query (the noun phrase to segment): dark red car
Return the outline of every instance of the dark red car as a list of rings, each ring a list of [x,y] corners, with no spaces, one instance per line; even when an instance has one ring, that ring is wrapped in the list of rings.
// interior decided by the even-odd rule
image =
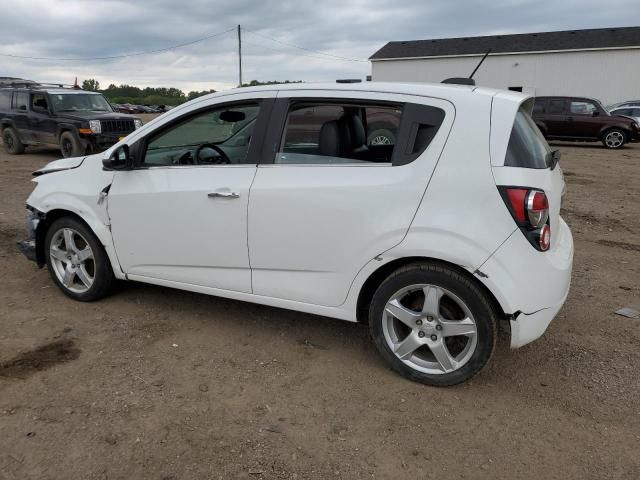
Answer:
[[[627,142],[637,140],[639,135],[639,126],[634,120],[627,117],[609,114],[597,100],[579,97],[536,97],[533,112],[533,119],[547,140],[586,141],[601,141],[606,148],[616,149],[621,147]]]

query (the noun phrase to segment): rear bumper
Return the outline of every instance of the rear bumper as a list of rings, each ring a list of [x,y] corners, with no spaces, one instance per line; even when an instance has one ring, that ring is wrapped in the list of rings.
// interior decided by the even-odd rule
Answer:
[[[557,314],[566,300],[569,292],[574,249],[571,231],[565,222],[560,218],[558,224],[558,232],[552,232],[552,248],[546,252],[539,252],[532,247],[519,230],[515,231],[495,253],[479,269],[489,277],[481,279],[497,298],[505,313],[511,316],[511,348],[518,348],[542,336],[549,324]]]

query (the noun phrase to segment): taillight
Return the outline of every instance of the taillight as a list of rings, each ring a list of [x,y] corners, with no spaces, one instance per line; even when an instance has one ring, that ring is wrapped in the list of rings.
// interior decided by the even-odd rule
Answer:
[[[518,226],[529,241],[535,248],[541,251],[546,251],[550,248],[551,240],[551,232],[549,220],[549,203],[545,192],[541,190],[525,187],[509,187],[499,186],[499,190],[511,214]]]
[[[549,206],[547,198],[544,192],[537,190],[530,190],[527,195],[526,207],[529,223],[535,228],[542,228],[547,222],[549,214]]]

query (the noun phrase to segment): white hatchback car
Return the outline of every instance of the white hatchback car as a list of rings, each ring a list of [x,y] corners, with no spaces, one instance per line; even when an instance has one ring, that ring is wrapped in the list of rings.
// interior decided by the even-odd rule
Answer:
[[[566,299],[570,283],[574,242],[568,227],[559,214],[564,182],[556,153],[551,151],[530,117],[533,99],[521,94],[470,86],[375,84],[305,84],[238,89],[204,96],[174,109],[142,127],[102,154],[56,161],[34,173],[37,186],[28,200],[30,239],[20,243],[25,254],[50,271],[53,280],[66,295],[85,302],[107,295],[116,280],[134,280],[353,321],[368,322],[375,346],[393,369],[412,380],[434,385],[451,385],[467,380],[483,368],[494,350],[499,321],[510,325],[511,347],[519,347],[541,336]],[[385,125],[395,142],[367,142],[372,124]]]

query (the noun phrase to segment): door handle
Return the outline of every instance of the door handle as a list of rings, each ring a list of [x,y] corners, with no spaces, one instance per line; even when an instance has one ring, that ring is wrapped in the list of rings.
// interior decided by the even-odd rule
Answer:
[[[208,193],[208,197],[211,198],[219,198],[217,197],[236,199],[240,197],[239,193],[235,192],[225,191],[221,191],[223,192],[216,192]]]

